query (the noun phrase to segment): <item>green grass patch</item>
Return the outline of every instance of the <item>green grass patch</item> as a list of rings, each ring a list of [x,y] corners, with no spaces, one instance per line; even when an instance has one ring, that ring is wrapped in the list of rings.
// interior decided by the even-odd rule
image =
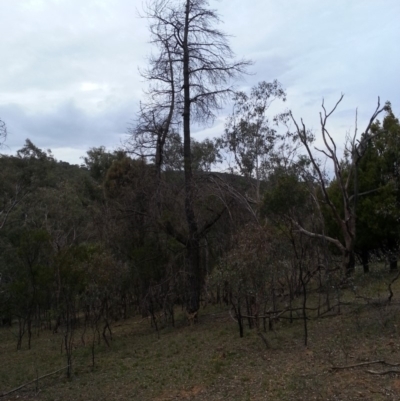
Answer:
[[[217,307],[201,310],[200,323],[192,327],[187,326],[183,317],[177,323],[177,328],[162,328],[159,338],[147,320],[131,319],[113,326],[113,340],[109,349],[103,342],[95,345],[95,365],[92,364],[91,341],[82,342],[79,330],[74,334],[73,375],[69,380],[63,371],[27,386],[5,399],[14,400],[20,399],[51,400],[126,400],[131,399],[164,401],[177,399],[184,400],[299,400],[303,399],[328,400],[346,400],[357,399],[374,400],[395,399],[400,387],[400,375],[369,375],[366,370],[384,370],[385,366],[377,365],[334,371],[331,366],[341,366],[382,359],[394,363],[400,363],[399,314],[400,287],[397,281],[393,287],[394,297],[390,305],[378,306],[374,302],[387,296],[387,285],[393,277],[392,273],[375,273],[367,276],[356,274],[352,283],[342,290],[340,296],[348,305],[326,317],[308,320],[309,345],[306,349],[303,344],[304,332],[302,319],[280,320],[271,331],[264,333],[271,346],[268,350],[254,329],[245,328],[245,337],[240,339],[237,324],[231,319],[225,307]],[[2,327],[0,331],[0,390],[5,392],[43,375],[57,370],[66,365],[66,357],[62,347],[62,335],[43,330],[32,338],[32,348],[28,351],[26,338],[21,351],[16,350],[15,328]],[[311,291],[308,303],[310,307],[317,305],[320,294]]]

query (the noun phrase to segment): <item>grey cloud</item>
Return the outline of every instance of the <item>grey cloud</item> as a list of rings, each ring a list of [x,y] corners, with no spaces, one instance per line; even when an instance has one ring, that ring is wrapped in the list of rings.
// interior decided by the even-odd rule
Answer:
[[[134,116],[135,104],[130,103],[122,104],[113,109],[95,114],[89,114],[75,105],[73,101],[68,101],[61,104],[52,112],[35,113],[35,114],[28,113],[22,108],[16,105],[0,106],[0,116],[7,124],[9,135],[7,141],[7,145],[11,151],[21,148],[26,138],[30,138],[36,145],[42,148],[68,148],[78,150],[83,154],[91,147],[103,145],[107,147],[118,146],[122,137],[126,134],[129,120]]]
[[[2,59],[0,66],[0,117],[7,122],[10,133],[8,143],[11,148],[20,147],[27,136],[40,147],[59,149],[60,154],[74,153],[91,146],[117,146],[138,105],[144,85],[138,73],[138,66],[145,66],[147,54],[151,52],[146,20],[138,18],[137,8],[141,9],[141,2],[129,0],[47,0],[41,1],[19,0],[15,1],[3,1],[0,17],[0,52]],[[400,114],[398,91],[400,84],[400,58],[396,39],[400,37],[400,1],[386,0],[384,5],[377,1],[361,0],[336,0],[328,5],[320,0],[255,0],[250,5],[240,0],[210,0],[211,5],[219,11],[224,22],[219,28],[234,36],[229,39],[236,56],[254,59],[254,64],[248,71],[252,73],[236,84],[239,89],[247,89],[259,81],[278,79],[288,91],[288,101],[286,106],[292,108],[296,116],[305,118],[311,127],[318,127],[318,117],[322,97],[331,106],[344,91],[346,97],[332,122],[338,131],[353,124],[355,107],[359,108],[360,125],[364,124],[374,109],[379,94],[382,102],[391,100],[396,114]],[[193,133],[200,137],[221,131],[223,116],[215,122],[215,127],[194,127]],[[84,83],[96,85],[101,89],[84,91],[81,87]],[[228,104],[220,115],[229,114],[231,108]]]

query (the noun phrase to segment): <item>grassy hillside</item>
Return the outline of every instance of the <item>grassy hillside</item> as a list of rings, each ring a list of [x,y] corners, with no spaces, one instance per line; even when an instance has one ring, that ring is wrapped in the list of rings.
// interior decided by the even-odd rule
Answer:
[[[135,318],[115,323],[112,328],[113,338],[109,349],[103,341],[95,346],[95,366],[92,365],[91,333],[74,332],[73,371],[71,380],[62,371],[33,383],[3,398],[7,400],[125,400],[205,400],[400,400],[400,367],[371,362],[384,360],[388,363],[400,363],[400,344],[399,340],[400,320],[400,284],[393,285],[394,297],[390,306],[384,302],[387,298],[387,283],[395,276],[372,272],[371,277],[357,276],[352,287],[343,291],[341,309],[318,319],[310,317],[308,347],[304,347],[303,323],[301,319],[290,322],[284,319],[277,323],[275,330],[265,333],[269,343],[268,349],[255,330],[246,329],[244,338],[239,338],[237,324],[232,319],[226,306],[212,306],[202,309],[198,324],[190,327],[179,310],[176,327],[162,327],[159,338],[147,319]],[[0,392],[6,392],[36,378],[64,367],[66,363],[62,329],[56,335],[47,330],[36,331],[32,341],[32,349],[28,351],[26,338],[21,351],[16,351],[16,324],[12,328],[0,327]],[[358,364],[354,368],[334,369]]]

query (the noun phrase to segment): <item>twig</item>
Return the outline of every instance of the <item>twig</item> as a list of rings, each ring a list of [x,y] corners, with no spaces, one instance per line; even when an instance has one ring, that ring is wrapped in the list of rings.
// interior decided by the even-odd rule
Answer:
[[[366,370],[365,372],[376,375],[384,375],[392,373],[399,374],[400,374],[400,371],[396,370],[389,370],[380,372],[371,370]]]
[[[20,386],[9,391],[5,393],[1,393],[0,396],[0,398],[10,394],[19,390],[28,385],[39,381],[39,380],[44,378],[55,374],[68,368],[70,366],[67,366],[63,368],[58,370],[44,375],[40,377],[38,377],[31,381]]]
[[[264,343],[267,349],[270,349],[270,347],[269,343],[264,335],[259,330],[258,334]]]
[[[338,370],[343,369],[347,369],[362,366],[381,363],[382,364],[395,367],[398,366],[400,366],[400,363],[396,363],[396,364],[389,363],[383,360],[375,360],[377,361],[364,362],[356,364],[344,366],[333,366],[332,369]]]

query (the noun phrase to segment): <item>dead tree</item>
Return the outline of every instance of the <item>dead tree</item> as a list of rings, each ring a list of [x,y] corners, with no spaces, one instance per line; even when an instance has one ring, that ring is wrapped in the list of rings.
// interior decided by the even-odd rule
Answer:
[[[249,62],[244,60],[236,61],[227,41],[227,36],[214,26],[220,21],[217,12],[208,8],[209,0],[150,0],[145,11],[145,17],[150,20],[150,27],[154,42],[159,47],[159,53],[156,58],[157,72],[157,80],[164,83],[165,92],[162,90],[157,92],[161,99],[158,104],[170,105],[169,110],[182,128],[185,200],[184,210],[187,224],[187,233],[174,236],[186,246],[186,271],[187,283],[186,308],[188,313],[194,313],[199,309],[200,295],[203,279],[199,250],[202,231],[198,226],[195,207],[196,193],[192,168],[191,130],[194,122],[203,123],[214,119],[216,110],[221,108],[224,101],[231,91],[230,81],[243,73]],[[169,133],[164,130],[162,134],[156,134],[155,138],[161,138],[160,146],[164,135]],[[168,232],[177,234],[176,230],[170,226]],[[156,117],[154,113],[149,115]]]
[[[141,72],[142,77],[146,79],[150,84],[149,89],[145,92],[146,100],[140,104],[140,109],[135,126],[130,129],[131,138],[128,141],[134,154],[142,158],[150,159],[154,160],[156,176],[160,181],[164,158],[164,149],[168,135],[170,135],[177,123],[175,113],[175,81],[172,43],[170,43],[170,37],[165,35],[165,30],[161,21],[156,21],[150,25],[150,31],[153,39],[152,43],[156,44],[159,50],[159,55],[149,57],[149,65],[147,69]]]
[[[336,144],[327,127],[328,120],[335,111],[344,97],[343,93],[332,109],[328,112],[323,101],[320,117],[321,134],[325,149],[314,148],[319,152],[323,154],[332,164],[335,179],[338,184],[342,200],[343,212],[340,211],[331,198],[328,191],[328,184],[321,166],[311,149],[312,136],[306,127],[302,119],[300,125],[291,114],[291,118],[295,125],[298,138],[304,146],[316,175],[316,183],[322,195],[322,200],[327,206],[340,230],[342,236],[341,240],[319,233],[308,231],[296,221],[292,221],[302,233],[314,238],[324,239],[337,247],[343,255],[343,270],[346,275],[350,275],[354,272],[355,264],[356,218],[356,206],[358,197],[367,193],[359,194],[357,172],[358,166],[367,148],[367,142],[371,139],[370,129],[377,116],[386,108],[380,106],[380,99],[362,136],[358,140],[357,113],[354,134],[349,139],[347,152],[349,156],[348,163],[342,163]]]

